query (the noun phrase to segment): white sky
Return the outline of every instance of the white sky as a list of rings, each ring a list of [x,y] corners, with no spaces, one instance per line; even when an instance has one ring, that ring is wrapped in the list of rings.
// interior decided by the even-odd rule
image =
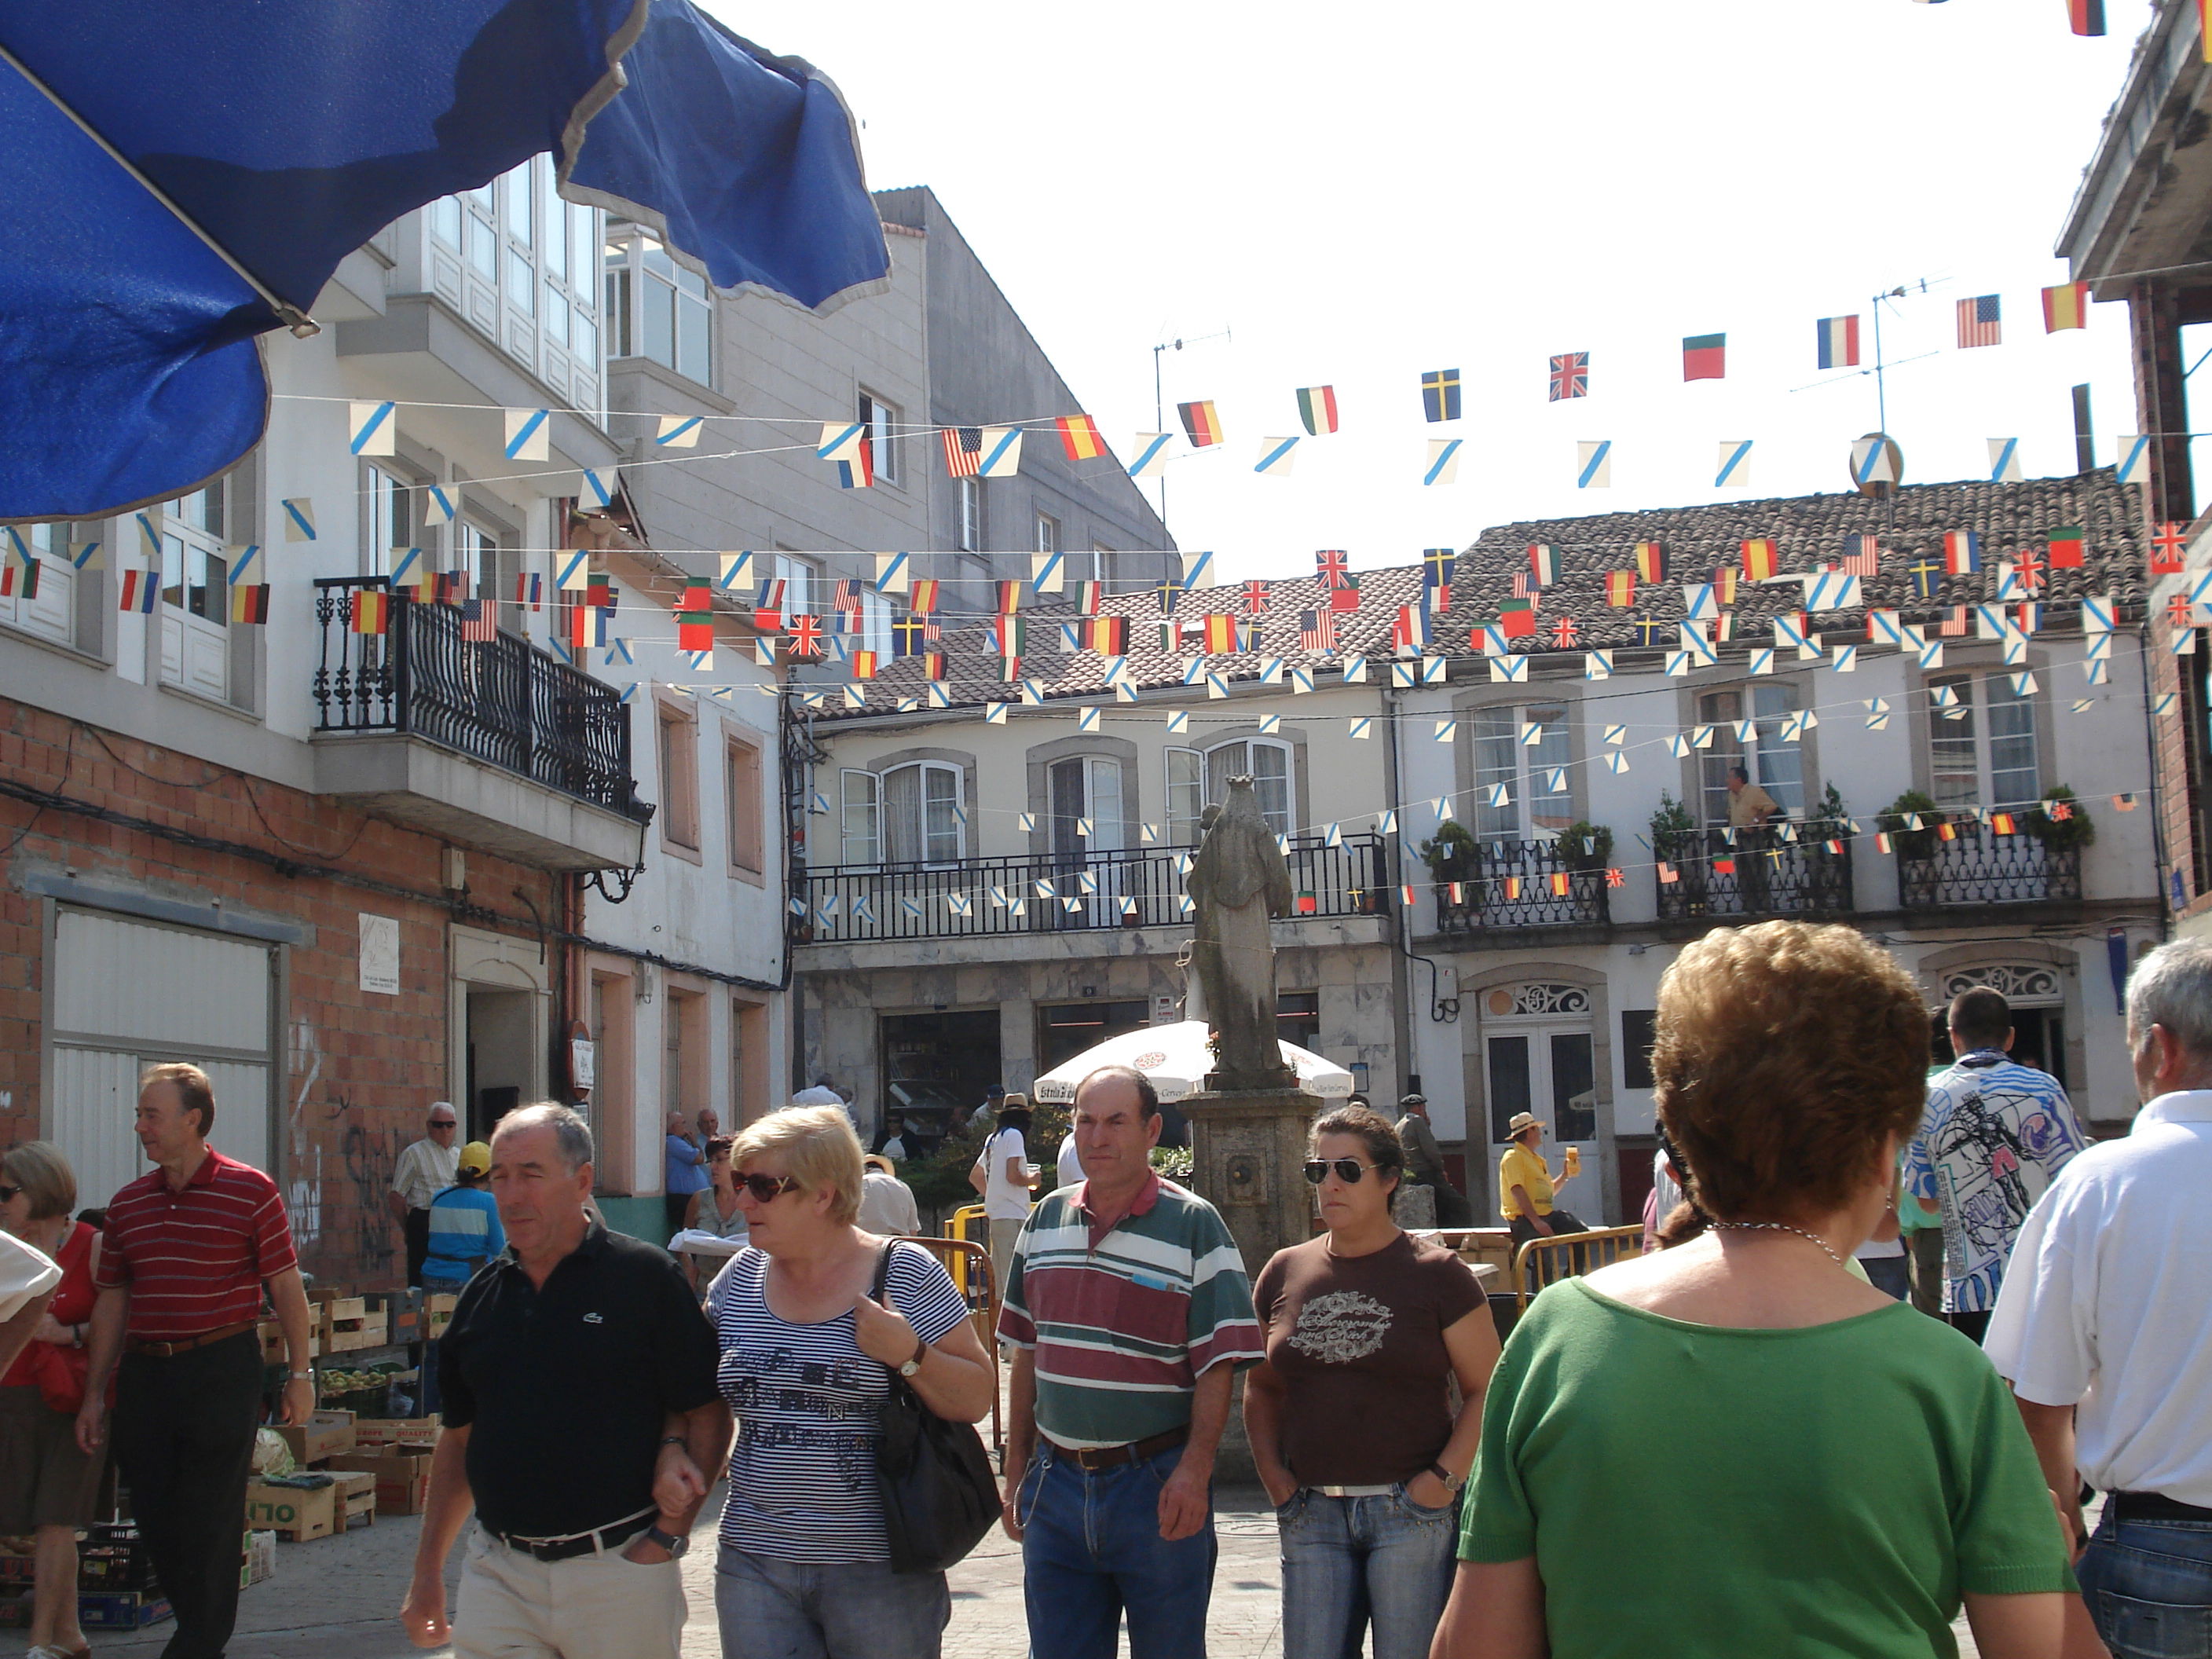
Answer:
[[[749,39],[819,64],[860,114],[872,185],[932,185],[1119,454],[1153,422],[1153,345],[1231,331],[1164,356],[1165,399],[1215,398],[1228,441],[1169,470],[1169,524],[1185,550],[1214,549],[1224,579],[1310,574],[1313,549],[1346,547],[1356,568],[1406,562],[1503,521],[1711,501],[1717,442],[1753,438],[1751,497],[1845,488],[1849,441],[1876,426],[1871,377],[1815,387],[1814,319],[1857,310],[1870,364],[1872,293],[1928,276],[1934,292],[1899,303],[1882,324],[1890,361],[1934,352],[1890,375],[1888,423],[1913,483],[1986,476],[1985,438],[2017,435],[2029,476],[2075,471],[2069,386],[2092,383],[2100,463],[2135,425],[2124,305],[2094,306],[2087,331],[2045,336],[2037,289],[2065,276],[2051,249],[2150,1],[2108,0],[2109,36],[2074,38],[2058,0],[1552,0],[1552,3],[1385,3],[1342,12],[1224,0],[1123,0],[1109,7],[707,0]],[[1298,434],[1296,387],[1334,385],[1344,430],[1301,445],[1290,478],[1252,473],[1263,437]],[[2003,296],[2004,344],[1957,351],[1954,301],[1992,291]],[[1419,376],[1437,367],[1461,370],[1468,417],[1454,428],[1423,422]],[[1727,380],[1683,384],[1681,337],[1728,334]],[[1547,404],[1547,357],[1589,350],[1592,395]],[[1456,485],[1422,487],[1425,438],[1466,437]],[[1576,441],[1613,441],[1613,488],[1575,489]],[[1008,409],[1005,420],[1073,412]]]

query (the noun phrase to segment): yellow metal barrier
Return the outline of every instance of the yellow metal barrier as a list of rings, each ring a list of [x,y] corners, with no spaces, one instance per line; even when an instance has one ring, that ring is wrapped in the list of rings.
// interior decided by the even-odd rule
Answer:
[[[1000,1351],[995,1337],[1000,1300],[987,1242],[981,1243],[958,1237],[940,1238],[918,1235],[904,1240],[927,1249],[939,1257],[960,1288],[970,1310],[970,1316],[994,1370],[994,1383],[992,1403],[993,1438],[994,1446],[1003,1446],[1003,1428],[1000,1417],[1001,1392],[998,1377]],[[972,1212],[980,1218],[980,1206]]]
[[[945,1233],[947,1238],[980,1246],[988,1259],[990,1241],[988,1223],[984,1208],[980,1203],[957,1208],[946,1221]],[[969,1291],[966,1252],[954,1252],[946,1264],[958,1288],[966,1295]]]
[[[1638,1225],[1601,1229],[1532,1239],[1520,1246],[1512,1262],[1511,1280],[1518,1310],[1524,1310],[1534,1291],[1565,1277],[1579,1276],[1641,1252],[1642,1228]]]

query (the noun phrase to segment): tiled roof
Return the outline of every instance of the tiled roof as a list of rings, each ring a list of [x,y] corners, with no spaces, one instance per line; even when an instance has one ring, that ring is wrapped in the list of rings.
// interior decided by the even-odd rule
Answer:
[[[1496,618],[1534,544],[1550,544],[1559,554],[1559,580],[1537,596],[1538,637],[1515,641],[1534,655],[1552,651],[1550,628],[1565,616],[1582,629],[1572,651],[1638,647],[1634,622],[1647,616],[1664,623],[1669,646],[1683,615],[1682,584],[1711,581],[1717,568],[1741,568],[1741,542],[1756,537],[1775,540],[1780,572],[1814,572],[1844,557],[1846,536],[1876,535],[1882,550],[1879,574],[1863,580],[1864,606],[1895,609],[1908,621],[1930,622],[1954,606],[1994,600],[1999,563],[2027,552],[2043,561],[2052,531],[2078,526],[2086,534],[2085,565],[2046,573],[2037,593],[2049,625],[2069,624],[2084,594],[2113,595],[2124,611],[2139,611],[2146,595],[2142,508],[2137,490],[2104,468],[2079,475],[2003,483],[1974,481],[1904,487],[1886,501],[1844,493],[1518,522],[1486,529],[1456,559],[1449,610],[1431,619],[1429,654],[1472,655],[1469,632]],[[1348,657],[1389,658],[1391,628],[1401,607],[1420,600],[1421,566],[1359,571],[1360,611],[1336,617],[1339,652],[1334,656],[1297,648],[1297,614],[1328,604],[1318,577],[1273,580],[1261,651],[1208,658],[1206,669],[1233,681],[1255,679],[1265,660],[1332,671]],[[1058,651],[1060,623],[1077,617],[1066,603],[1049,600],[1023,614],[1031,625],[1020,672],[1049,696],[1096,696],[1108,690],[1104,659],[1092,653]],[[1139,690],[1181,684],[1185,660],[1203,653],[1194,641],[1172,654],[1159,648],[1159,597],[1151,591],[1109,596],[1102,613],[1128,617],[1127,677]],[[1003,683],[983,625],[948,617],[944,639],[950,697],[957,704],[1016,700],[1018,687]],[[1771,617],[1802,609],[1802,585],[1739,583],[1735,605],[1737,647],[1771,643]],[[1974,531],[1980,538],[1983,568],[1979,574],[1942,576],[1933,599],[1917,599],[1909,570],[1925,559],[1942,563],[1946,532]],[[1635,568],[1635,544],[1656,540],[1668,555],[1668,580],[1638,586],[1632,607],[1615,610],[1606,604],[1607,573]],[[886,662],[866,688],[869,714],[927,691],[922,663],[911,658]],[[1181,595],[1175,615],[1187,625],[1212,611],[1243,616],[1241,582]],[[1815,616],[1829,632],[1863,638],[1860,612]],[[824,706],[821,719],[864,713]]]

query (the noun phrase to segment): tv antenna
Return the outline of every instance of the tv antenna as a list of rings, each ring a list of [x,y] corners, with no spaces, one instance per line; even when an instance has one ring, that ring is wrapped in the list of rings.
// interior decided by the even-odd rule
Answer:
[[[1155,427],[1164,433],[1162,355],[1170,350],[1181,351],[1187,346],[1216,339],[1228,340],[1232,338],[1232,331],[1227,327],[1221,331],[1205,336],[1175,338],[1153,346],[1155,380]],[[1167,478],[1163,471],[1158,477],[1159,501],[1158,511],[1164,528],[1167,514]]]

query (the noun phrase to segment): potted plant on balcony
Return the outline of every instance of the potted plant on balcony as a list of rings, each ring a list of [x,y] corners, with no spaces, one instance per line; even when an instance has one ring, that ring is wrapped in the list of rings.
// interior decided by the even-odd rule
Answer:
[[[1659,805],[1654,811],[1650,821],[1650,830],[1655,848],[1674,843],[1679,850],[1680,844],[1694,835],[1698,827],[1686,804],[1676,800],[1662,788]]]
[[[1802,828],[1802,839],[1818,842],[1843,838],[1849,835],[1850,817],[1845,802],[1833,782],[1828,782],[1817,808]]]
[[[2025,827],[2042,845],[2046,853],[2056,854],[2078,851],[2094,844],[2095,825],[2069,787],[2062,783],[2046,792],[2040,805],[2022,816]]]
[[[1471,831],[1455,819],[1446,819],[1439,824],[1435,836],[1420,843],[1417,852],[1438,883],[1465,882],[1474,878],[1479,856],[1479,844]]]
[[[1587,821],[1578,821],[1560,832],[1557,844],[1559,858],[1569,868],[1578,871],[1601,870],[1608,865],[1613,848],[1613,837],[1609,827],[1595,825]]]
[[[1915,789],[1902,792],[1877,818],[1878,828],[1889,836],[1900,858],[1923,862],[1933,856],[1938,839],[1936,830],[1946,819],[1930,796]],[[1916,817],[1921,827],[1914,830],[1910,823]]]

